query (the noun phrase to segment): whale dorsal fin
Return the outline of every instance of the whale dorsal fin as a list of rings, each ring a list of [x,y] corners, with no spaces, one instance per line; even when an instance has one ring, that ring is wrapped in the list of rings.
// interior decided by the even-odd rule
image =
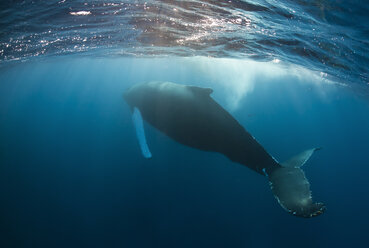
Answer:
[[[191,91],[197,94],[200,94],[206,96],[210,96],[210,95],[213,91],[214,90],[210,88],[206,88],[195,86],[190,86],[188,87],[192,90]]]

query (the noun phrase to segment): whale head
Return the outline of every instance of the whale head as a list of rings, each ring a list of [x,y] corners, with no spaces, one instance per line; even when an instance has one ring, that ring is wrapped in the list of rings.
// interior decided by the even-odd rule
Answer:
[[[123,97],[127,104],[132,108],[139,106],[142,101],[145,97],[147,89],[148,88],[144,86],[146,85],[138,84],[131,87],[123,93]]]

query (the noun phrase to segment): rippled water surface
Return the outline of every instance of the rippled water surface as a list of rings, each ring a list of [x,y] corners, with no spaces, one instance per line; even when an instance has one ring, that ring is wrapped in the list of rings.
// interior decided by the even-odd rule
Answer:
[[[2,2],[0,6],[1,27],[0,46],[0,58],[2,62],[17,60],[26,60],[38,57],[75,53],[83,55],[104,56],[189,56],[198,55],[216,57],[249,58],[261,61],[271,61],[297,64],[333,77],[338,81],[350,85],[360,85],[360,90],[366,91],[369,83],[368,65],[369,61],[369,36],[368,19],[369,5],[361,1],[324,0],[306,1],[276,1],[272,0],[246,1],[235,0],[231,1],[174,1],[170,0],[154,1],[35,1],[20,1]]]

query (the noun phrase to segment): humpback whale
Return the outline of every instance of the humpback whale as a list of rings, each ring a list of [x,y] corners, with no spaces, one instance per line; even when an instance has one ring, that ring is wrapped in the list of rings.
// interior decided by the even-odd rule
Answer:
[[[147,144],[144,131],[143,120],[177,142],[200,150],[221,153],[232,161],[243,165],[268,178],[270,186],[275,197],[281,206],[291,214],[296,216],[308,218],[320,215],[326,210],[323,203],[313,202],[310,189],[310,185],[301,167],[318,148],[309,149],[293,157],[285,162],[280,163],[273,158],[241,124],[229,113],[211,97],[212,89],[178,84],[169,82],[150,82],[142,84],[137,84],[128,89],[122,96],[131,109],[138,139],[144,157],[148,158],[152,156]]]

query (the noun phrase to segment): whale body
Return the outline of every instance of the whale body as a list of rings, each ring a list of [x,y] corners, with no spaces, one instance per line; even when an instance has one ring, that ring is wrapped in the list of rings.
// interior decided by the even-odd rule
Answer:
[[[274,195],[282,207],[295,216],[306,217],[311,217],[319,215],[324,212],[325,206],[321,203],[314,203],[311,196],[310,185],[303,172],[300,168],[318,148],[309,149],[297,155],[282,164],[276,161],[237,120],[211,97],[212,89],[178,84],[167,82],[151,82],[135,85],[126,91],[123,96],[134,114],[134,123],[142,123],[142,119],[171,138],[180,143],[200,150],[221,153],[234,162],[244,165],[258,173],[267,177]],[[148,158],[152,156],[148,149],[142,124],[135,125],[143,155]]]

